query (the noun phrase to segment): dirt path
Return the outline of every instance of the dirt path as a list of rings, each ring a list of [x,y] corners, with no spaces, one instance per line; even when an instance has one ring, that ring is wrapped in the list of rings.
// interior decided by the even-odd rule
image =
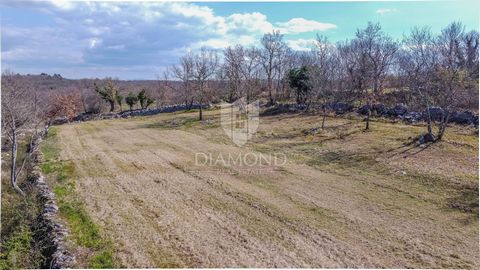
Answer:
[[[387,184],[389,179],[368,179],[361,175],[353,178],[323,172],[313,167],[292,162],[279,166],[262,165],[251,167],[195,164],[196,153],[219,155],[255,153],[252,147],[239,148],[232,145],[214,141],[203,134],[177,129],[164,129],[146,128],[142,120],[114,120],[60,126],[59,137],[62,144],[62,158],[71,160],[75,163],[77,189],[93,218],[114,241],[117,256],[123,266],[134,267],[381,267],[415,267],[430,268],[478,266],[478,225],[476,235],[473,226],[462,228],[459,222],[463,215],[451,211],[447,212],[431,202],[399,192]]]

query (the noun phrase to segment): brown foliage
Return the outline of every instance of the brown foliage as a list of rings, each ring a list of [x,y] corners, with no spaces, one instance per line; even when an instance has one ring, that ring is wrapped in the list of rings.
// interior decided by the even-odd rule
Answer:
[[[59,117],[66,117],[69,121],[76,116],[80,108],[81,99],[78,93],[70,93],[66,94],[53,94],[47,115],[47,118],[51,119]]]

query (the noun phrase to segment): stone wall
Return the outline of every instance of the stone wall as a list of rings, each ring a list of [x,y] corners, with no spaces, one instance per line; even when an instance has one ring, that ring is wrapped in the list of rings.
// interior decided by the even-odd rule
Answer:
[[[69,231],[58,221],[58,207],[56,203],[55,195],[45,181],[45,178],[41,171],[39,164],[43,160],[43,156],[39,148],[39,145],[42,139],[46,135],[48,128],[34,141],[31,157],[32,159],[32,167],[31,176],[38,191],[38,199],[42,209],[40,214],[37,219],[36,226],[36,237],[38,241],[44,244],[42,252],[46,259],[46,267],[58,269],[69,268],[73,267],[75,263],[75,256],[67,249],[66,240]]]
[[[124,111],[119,113],[104,113],[96,114],[82,113],[76,116],[70,120],[66,118],[58,118],[53,121],[52,125],[59,125],[64,124],[70,122],[82,122],[86,121],[108,119],[123,118],[127,118],[139,116],[146,116],[155,115],[161,113],[168,113],[187,110],[190,109],[200,109],[200,104],[193,104],[192,106],[180,105],[171,105],[153,109],[145,109]],[[212,106],[208,104],[201,105],[202,109],[208,109]]]
[[[398,104],[392,107],[387,107],[382,104],[376,104],[371,107],[371,113],[377,116],[401,120],[408,123],[413,123],[425,121],[429,111],[433,121],[440,121],[440,120],[445,112],[442,108],[436,107],[430,107],[429,109],[422,112],[410,111],[408,107],[402,104]],[[304,104],[279,104],[266,108],[261,115],[265,116],[286,113],[296,113],[309,111],[318,112],[323,111],[323,105],[315,104],[308,106]],[[355,112],[361,115],[366,115],[368,111],[368,105],[364,105],[356,108],[346,103],[340,102],[335,103],[330,103],[325,105],[326,109],[338,115],[344,114],[350,112]],[[449,123],[453,123],[461,125],[473,125],[477,127],[479,118],[477,114],[467,110],[462,112],[450,112]]]

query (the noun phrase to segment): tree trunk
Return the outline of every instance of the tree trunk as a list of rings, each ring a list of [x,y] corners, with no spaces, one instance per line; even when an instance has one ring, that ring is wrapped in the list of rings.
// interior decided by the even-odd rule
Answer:
[[[427,133],[429,137],[434,139],[432,128],[432,120],[430,110],[430,105],[429,101],[425,98],[422,92],[418,87],[417,90],[416,90],[423,99],[425,107],[426,105],[427,117]]]
[[[22,195],[23,196],[25,196],[25,193],[18,187],[17,182],[17,170],[16,166],[17,156],[17,139],[16,130],[13,130],[12,139],[11,161],[11,184],[15,191]]]
[[[369,130],[369,123],[371,112],[370,105],[368,105],[367,108],[367,112],[366,123],[365,130]]]
[[[374,80],[374,84],[373,91],[375,96],[379,95],[378,94],[378,79],[376,76]]]
[[[322,131],[324,129],[325,119],[326,119],[326,115],[325,104],[323,107],[323,117],[321,127]]]
[[[445,112],[442,112],[442,119],[438,133],[436,141],[441,141],[445,132],[447,125],[448,122],[450,117],[450,112],[447,111],[445,116]]]
[[[427,107],[427,131],[429,135],[433,138],[432,125],[431,115],[430,112],[429,107]]]
[[[267,85],[269,93],[269,101],[270,105],[273,105],[273,101],[272,88],[272,79],[270,78],[268,78],[268,83]]]
[[[203,120],[202,105],[202,103],[200,103],[199,118],[200,121]]]
[[[191,109],[193,105],[193,97],[190,101],[190,104],[189,102],[187,110],[191,110]]]
[[[114,110],[114,109],[115,105],[114,107],[115,103],[114,102],[110,102],[110,112],[113,112]]]
[[[81,100],[82,102],[82,106],[85,113],[88,113],[87,106],[84,98],[82,96]]]

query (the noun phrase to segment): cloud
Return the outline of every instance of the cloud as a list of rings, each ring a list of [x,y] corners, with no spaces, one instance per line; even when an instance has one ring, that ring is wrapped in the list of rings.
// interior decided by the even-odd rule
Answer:
[[[74,33],[59,31],[53,27],[32,27],[28,28],[9,26],[2,26],[2,61],[8,61],[15,62],[19,64],[32,64],[36,63],[42,65],[48,65],[53,63],[76,64],[83,63],[81,49],[89,45],[89,40],[79,40]]]
[[[264,14],[257,12],[252,12],[254,13],[233,14],[226,18],[226,23],[230,33],[261,33],[261,34],[265,33],[272,32],[274,29],[273,25],[269,22],[268,22],[267,18]]]
[[[102,67],[118,67],[111,70],[123,73],[110,75],[129,78],[128,67],[135,67],[135,76],[140,73],[141,67],[144,66],[144,77],[155,78],[156,67],[163,67],[176,63],[179,57],[187,51],[196,50],[204,46],[216,49],[220,49],[237,44],[247,46],[258,45],[262,35],[276,29],[285,35],[317,31],[323,31],[335,28],[335,25],[301,18],[294,18],[285,22],[272,22],[261,12],[237,13],[221,16],[217,15],[210,7],[184,2],[140,2],[136,3],[116,2],[73,2],[61,0],[57,1],[9,2],[0,4],[2,8],[2,53],[4,64],[18,72],[38,68],[38,73],[51,69],[67,69],[85,72],[76,76],[98,76],[98,70],[106,71]],[[37,13],[39,19],[37,24],[36,17],[32,16],[32,22],[39,26],[32,27],[21,23],[15,15],[28,10],[29,15]],[[301,40],[292,41],[292,48],[305,48]],[[9,10],[16,11],[9,14]]]
[[[70,10],[74,9],[75,5],[75,3],[71,1],[65,0],[52,0],[51,3],[53,5],[57,8],[59,9],[66,10]],[[42,0],[38,1],[39,2]]]
[[[397,9],[381,8],[377,10],[376,9],[376,13],[382,15],[382,16],[388,13],[394,13],[398,11]]]
[[[318,31],[324,31],[337,28],[337,26],[333,24],[329,23],[324,23],[312,20],[307,20],[303,18],[295,18],[283,23],[277,23],[278,29],[281,33],[286,34],[294,34],[307,32]]]
[[[292,49],[298,51],[307,51],[311,50],[314,45],[316,41],[315,39],[305,39],[299,38],[301,39],[290,40],[286,40],[288,46]]]

